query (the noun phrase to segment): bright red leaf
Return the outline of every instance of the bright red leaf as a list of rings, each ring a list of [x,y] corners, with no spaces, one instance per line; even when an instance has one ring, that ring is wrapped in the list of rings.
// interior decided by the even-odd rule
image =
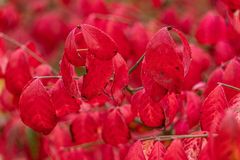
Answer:
[[[200,120],[201,124],[201,127],[203,131],[207,131],[216,130],[217,124],[218,126],[219,121],[222,117],[225,109],[228,108],[228,103],[226,98],[225,93],[222,87],[223,86],[217,86],[206,98],[203,103],[201,110],[201,116]]]
[[[85,24],[84,24],[82,25],[81,26],[81,30],[85,41],[88,48],[91,53],[95,55],[98,59],[103,60],[109,60],[115,56],[113,55],[116,55],[118,48],[117,50],[117,45],[113,39],[108,35],[104,32],[93,26]]]

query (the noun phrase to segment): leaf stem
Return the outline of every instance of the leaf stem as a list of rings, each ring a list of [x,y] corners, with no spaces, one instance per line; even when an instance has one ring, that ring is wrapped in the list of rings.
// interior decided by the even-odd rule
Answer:
[[[229,88],[240,92],[240,88],[227,84],[225,83],[219,82],[216,84],[221,85],[225,87],[228,87]]]
[[[80,48],[82,49],[77,49],[77,53],[78,52],[88,51],[90,49],[86,48]]]
[[[46,61],[41,57],[28,48],[24,45],[14,39],[7,35],[1,32],[0,33],[0,37],[9,42],[17,46],[26,51],[26,53],[33,57],[35,59],[39,62],[43,64],[48,64],[48,62]],[[57,72],[52,66],[52,70],[56,75],[57,73]]]
[[[138,91],[143,89],[145,87],[140,86],[142,87],[132,88],[130,86],[126,86],[125,89],[132,94],[133,94]]]
[[[129,69],[128,74],[131,74],[143,60],[145,56],[145,54],[143,54],[133,66]]]

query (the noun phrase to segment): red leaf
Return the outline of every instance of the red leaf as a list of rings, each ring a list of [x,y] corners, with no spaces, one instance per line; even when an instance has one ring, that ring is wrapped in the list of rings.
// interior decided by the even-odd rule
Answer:
[[[165,126],[166,126],[170,125],[173,121],[175,117],[179,107],[178,101],[175,94],[173,93],[171,94],[167,94],[161,101],[161,105],[164,111],[165,119]]]
[[[222,17],[217,14],[213,12],[208,12],[202,19],[197,29],[196,33],[196,37],[199,42],[205,44],[216,44],[216,43],[224,38],[226,30],[225,20]]]
[[[42,64],[38,66],[37,66],[34,71],[34,75],[37,76],[52,76],[53,74],[51,66],[47,64]],[[54,84],[55,80],[53,79],[43,79],[41,80],[44,85],[46,85],[50,82],[53,82]]]
[[[224,72],[222,68],[220,67],[221,68],[216,68],[210,75],[208,79],[206,88],[204,94],[205,97],[209,95],[208,94],[219,84],[216,83],[224,81],[223,80],[223,76]]]
[[[149,160],[164,160],[164,155],[166,151],[165,152],[165,148],[164,146],[160,141],[156,141],[153,148],[151,153],[149,157]]]
[[[184,68],[184,76],[186,76],[189,70],[191,62],[191,49],[188,42],[186,38],[182,32],[174,28],[173,31],[175,31],[177,33],[181,40],[183,45],[182,58],[182,60]]]
[[[216,160],[239,160],[240,154],[240,138],[239,134],[240,132],[240,128],[238,123],[233,112],[231,110],[227,112],[220,124],[218,132],[216,133],[219,135],[215,137],[211,137],[210,141],[212,154],[210,155],[212,155],[211,159]]]
[[[239,9],[240,7],[240,1],[238,0],[220,0],[223,2],[231,9]]]
[[[215,49],[214,53],[214,57],[217,64],[220,65],[220,64],[225,62],[231,59],[235,56],[236,56],[236,54],[234,50],[230,44],[224,41],[219,41],[215,46],[214,51]]]
[[[89,113],[82,113],[84,112],[80,113],[76,119],[72,122],[71,127],[71,131],[74,141],[78,144],[86,143],[94,141],[96,141],[98,137],[98,127],[99,127],[95,120],[93,118]]]
[[[83,81],[82,92],[82,96],[84,96],[89,99],[93,98],[99,95],[103,92],[109,81],[112,75],[113,71],[113,67],[112,60],[106,61],[102,61],[92,56],[88,56],[87,61],[87,75],[84,76]]]
[[[118,109],[113,109],[111,110],[110,110],[105,120],[103,125],[102,136],[103,140],[107,143],[112,145],[116,145],[124,143],[127,143],[129,138],[130,138],[130,133],[127,125],[123,117]]]
[[[124,160],[145,160],[145,157],[144,157],[142,145],[140,140],[139,140],[135,142],[130,148],[127,155]]]
[[[184,76],[184,67],[181,59],[177,53],[175,49],[176,46],[174,41],[172,39],[168,32],[167,28],[162,28],[164,29],[159,30],[152,39],[149,43],[146,50],[145,58],[146,68],[145,72],[149,73],[150,77],[162,87],[170,91],[177,92],[179,92],[183,82]]]
[[[108,87],[109,96],[110,94],[113,98],[116,103],[117,101],[117,104],[121,104],[122,100],[124,97],[123,93],[123,89],[128,85],[129,78],[128,77],[128,69],[127,65],[125,61],[120,54],[116,54],[118,55],[114,56],[113,61],[112,59],[113,65],[113,81],[110,81],[109,88]]]
[[[207,70],[211,63],[211,58],[209,54],[202,49],[194,45],[191,45],[192,57],[192,59],[190,67],[188,72],[184,80],[184,89],[191,90],[195,84],[200,83],[198,82],[202,81],[202,75],[205,70]]]
[[[240,74],[238,74],[240,71],[240,60],[239,58],[235,58],[231,60],[227,66],[224,72],[223,77],[223,82],[230,85],[237,87],[240,87],[240,83],[239,78],[240,80]],[[235,95],[239,92],[238,91],[225,87],[224,90],[226,94],[228,100],[229,100]]]
[[[64,49],[66,56],[70,63],[76,66],[81,66],[85,65],[86,59],[86,54],[88,54],[88,51],[77,51],[77,49],[88,49],[86,45],[84,40],[83,35],[81,32],[78,32],[78,28],[74,28],[69,34],[66,40],[65,45],[65,49]]]
[[[168,90],[160,85],[155,81],[153,79],[149,73],[146,69],[146,66],[145,59],[142,63],[142,70],[141,77],[143,85],[145,89],[146,94],[150,96],[153,101],[158,102],[167,94]]]
[[[142,99],[139,105],[139,112],[140,118],[146,126],[153,127],[159,127],[163,125],[164,123],[165,118],[162,106],[161,107],[161,103],[157,103],[152,101],[145,93],[142,97]]]
[[[119,110],[123,116],[127,124],[131,123],[135,117],[135,115],[132,111],[132,108],[130,104],[126,104],[124,105],[120,107],[119,106]]]
[[[159,8],[163,2],[161,1],[163,0],[150,0],[152,1],[152,5],[156,8]]]
[[[145,140],[141,141],[143,152],[143,153],[145,157],[145,159],[149,159],[149,157],[152,151],[154,146],[154,143],[155,141],[151,139],[149,140]]]
[[[20,95],[22,91],[22,90],[27,83],[27,82],[31,80],[32,76],[30,70],[30,66],[27,57],[22,49],[19,49],[12,53],[10,57],[7,65],[5,74],[6,86],[8,90],[12,93],[16,95]]]
[[[235,117],[239,125],[240,125],[240,94],[238,94],[232,98],[229,103],[230,108],[235,115]]]
[[[78,84],[76,80],[74,79],[75,71],[74,66],[69,63],[66,57],[67,56],[63,56],[60,64],[60,68],[63,81],[64,85],[66,88],[66,89],[71,96],[76,97],[80,97],[80,93]]]
[[[117,52],[117,46],[113,39],[108,35],[102,31],[95,27],[90,25],[84,24],[81,26],[82,33],[87,46],[88,46],[90,52],[95,55],[98,59],[105,60],[109,60],[115,56]]]
[[[191,128],[198,124],[200,119],[201,102],[201,100],[198,95],[197,95],[193,92],[187,92],[186,94],[187,98],[187,102],[186,106],[187,110],[186,113],[187,111],[187,120],[190,128]]]
[[[175,134],[188,134],[189,132],[189,125],[186,119],[181,119],[177,121],[174,126]]]
[[[145,92],[144,88],[143,90],[140,90],[134,94],[131,98],[131,109],[135,116],[136,115],[137,115],[139,111],[139,107],[140,105],[138,104],[141,104],[142,99]]]
[[[204,146],[206,147],[203,147],[199,156],[199,160],[212,160],[210,159],[209,150],[209,143],[208,143]]]
[[[124,59],[128,59],[131,53],[130,46],[130,45],[127,38],[125,34],[126,26],[126,24],[121,22],[108,21],[106,28],[106,32],[114,39],[118,46],[118,51]],[[115,10],[122,12],[121,9],[119,10]],[[111,17],[109,18],[115,18],[115,16]],[[120,13],[115,13],[118,14],[122,14]],[[127,10],[124,12],[128,11],[130,10]]]
[[[57,117],[61,118],[67,115],[68,114],[77,112],[80,108],[79,100],[75,99],[77,98],[72,98],[68,93],[64,86],[63,81],[60,79],[55,83],[53,87],[50,91],[50,92],[55,109]]]
[[[147,33],[147,31],[143,24],[139,22],[135,22],[137,23],[134,23],[132,27],[130,28],[129,32],[130,32],[128,37],[130,45],[133,50],[136,57],[136,58],[140,58],[144,51],[145,51],[147,44],[149,40]]]
[[[164,160],[188,160],[184,150],[183,147],[182,142],[179,140],[177,139],[173,141],[167,149],[166,154],[165,152]]]
[[[38,56],[42,58],[42,55],[37,51],[35,43],[31,42],[28,42],[26,45],[26,47],[36,54]],[[38,61],[33,57],[29,55],[28,56],[30,66],[34,67],[35,68],[41,64],[39,61]]]
[[[204,101],[201,110],[201,119],[200,117],[201,127],[203,131],[206,131],[215,130],[221,117],[224,112],[224,110],[228,107],[228,103],[223,89],[221,86],[217,86],[208,96]]]
[[[35,80],[28,84],[23,91],[20,98],[19,103],[20,115],[23,122],[30,127],[35,130],[39,132],[41,132],[45,134],[49,134],[55,126],[57,122],[57,120],[53,104],[50,96],[39,79],[35,79]]]
[[[207,142],[207,140],[203,138],[186,138],[182,140],[183,147],[186,154],[188,158],[188,160],[198,160],[200,156],[200,153],[202,149]],[[201,131],[193,133],[193,135],[203,134],[206,132],[202,132]]]

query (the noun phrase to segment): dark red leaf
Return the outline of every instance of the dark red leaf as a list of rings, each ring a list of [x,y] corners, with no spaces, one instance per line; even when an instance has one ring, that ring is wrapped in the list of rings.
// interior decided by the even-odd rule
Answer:
[[[142,100],[140,101],[139,108],[139,114],[140,118],[146,126],[153,127],[159,127],[163,125],[164,123],[165,118],[163,109],[161,103],[157,103],[152,101],[145,93],[142,97]]]
[[[150,96],[153,101],[158,102],[167,94],[168,90],[155,81],[154,80],[146,69],[146,65],[145,60],[143,60],[142,65],[142,70],[141,77],[143,85],[145,89],[146,94]]]
[[[182,55],[182,60],[184,68],[184,76],[186,76],[189,70],[191,62],[191,58],[192,60],[191,56],[192,52],[191,54],[191,49],[189,44],[186,38],[182,32],[174,28],[173,31],[175,31],[177,33],[181,40],[183,45],[183,49],[182,53],[181,57]]]
[[[128,84],[129,79],[128,76],[128,69],[127,64],[120,54],[116,54],[118,55],[114,56],[113,61],[112,59],[113,65],[113,70],[114,68],[113,75],[113,79],[110,89],[110,94],[118,104],[120,104],[122,100],[124,95],[123,94],[123,90]]]
[[[25,87],[21,95],[19,102],[20,116],[23,122],[30,127],[35,130],[39,132],[41,132],[45,134],[49,134],[55,126],[57,122],[57,120],[53,104],[50,96],[46,90],[42,83],[39,79],[35,79]]]
[[[145,93],[145,92],[144,88],[143,90],[140,90],[134,94],[131,98],[131,109],[135,116],[136,115],[137,115],[139,111],[139,107],[140,105],[138,104],[141,104],[142,99]]]
[[[187,92],[186,94],[187,100],[186,107],[187,117],[187,121],[189,125],[190,129],[191,128],[198,124],[200,119],[201,104],[201,100],[200,97],[193,92]]]
[[[50,91],[51,96],[55,109],[56,114],[58,118],[61,118],[67,115],[68,114],[77,112],[80,108],[80,104],[79,100],[70,96],[65,88],[62,80],[60,79],[55,83],[53,87]]]
[[[99,60],[93,56],[88,56],[87,61],[87,75],[84,76],[83,80],[83,84],[81,92],[82,92],[82,96],[83,96],[89,99],[93,98],[99,95],[104,92],[104,90],[106,87],[113,73],[113,67],[112,60],[104,61]]]
[[[176,46],[174,41],[172,39],[167,29],[168,28],[164,28],[160,30],[159,30],[152,39],[149,43],[146,50],[145,57],[146,69],[145,71],[149,74],[151,78],[161,86],[170,91],[177,92],[179,92],[183,82],[184,76],[184,67],[182,61],[180,57],[177,53],[175,49]]]
[[[130,133],[127,125],[124,118],[118,109],[117,108],[115,109],[110,110],[105,120],[104,121],[102,133],[102,137],[105,142],[112,145],[116,145],[124,143],[127,143],[129,138],[130,138]]]
[[[60,65],[60,70],[62,77],[64,85],[69,94],[74,97],[80,97],[80,95],[79,86],[77,82],[74,78],[75,72],[74,66],[68,62],[67,58],[64,56],[63,55]]]
[[[169,94],[167,94],[161,101],[160,103],[164,111],[165,119],[165,126],[166,126],[170,125],[173,121],[175,117],[179,107],[178,101],[176,95],[173,93]]]
[[[132,106],[130,104],[126,104],[124,105],[120,107],[119,106],[119,110],[123,116],[127,124],[131,123],[135,117],[135,115],[132,110]]]
[[[94,141],[96,141],[98,137],[98,127],[99,127],[94,118],[88,113],[85,113],[83,112],[79,114],[76,119],[72,122],[71,127],[71,131],[73,138],[74,141],[78,144],[86,143]]]

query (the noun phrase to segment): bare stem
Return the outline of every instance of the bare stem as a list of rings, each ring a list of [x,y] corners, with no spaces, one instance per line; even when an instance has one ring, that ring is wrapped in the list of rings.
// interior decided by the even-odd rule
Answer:
[[[0,37],[9,42],[17,46],[26,51],[26,53],[33,57],[35,59],[39,62],[43,64],[48,64],[48,62],[46,61],[41,57],[28,48],[24,45],[14,39],[7,35],[1,32],[0,33]],[[56,74],[57,74],[57,71],[52,67],[53,72]]]
[[[115,15],[111,15],[101,14],[98,13],[94,15],[96,15],[96,18],[105,20],[109,20],[113,21],[118,22],[129,24],[131,24],[131,21],[129,19],[119,16]]]
[[[228,87],[229,88],[240,92],[240,88],[227,84],[226,83],[218,82],[217,84],[221,85],[225,87]]]
[[[32,77],[35,79],[62,79],[62,76],[34,76],[36,77]],[[74,77],[75,80],[77,80],[81,77]]]
[[[78,145],[67,147],[61,148],[64,150],[78,149],[89,148],[93,146],[104,144],[105,143],[101,140],[96,141],[87,143],[85,143]]]
[[[160,135],[152,136],[148,137],[140,138],[140,140],[152,140],[165,141],[177,139],[193,138],[205,138],[209,137],[209,134],[205,133],[206,134],[197,134],[181,135]],[[213,134],[213,136],[217,136],[217,134]]]
[[[138,66],[143,60],[145,56],[145,54],[143,54],[133,66],[129,69],[128,74],[131,74]]]

